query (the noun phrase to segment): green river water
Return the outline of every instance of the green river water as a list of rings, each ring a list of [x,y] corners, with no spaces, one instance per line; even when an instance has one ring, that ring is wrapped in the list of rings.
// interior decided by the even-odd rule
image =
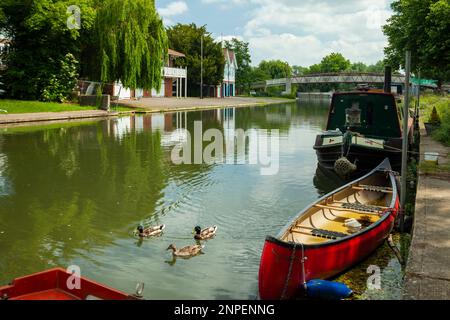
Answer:
[[[58,266],[78,265],[83,275],[132,294],[137,282],[145,282],[144,296],[148,299],[254,299],[257,294],[259,260],[266,234],[275,235],[290,218],[321,195],[335,188],[341,184],[317,169],[317,160],[313,147],[316,134],[325,128],[327,106],[307,103],[292,103],[262,107],[147,115],[36,126],[0,128],[0,284],[5,284],[16,277]],[[256,137],[265,134],[257,129],[279,129],[279,173],[266,177],[260,174],[260,166],[248,164],[220,164],[176,165],[171,161],[171,150],[183,138],[175,134],[177,128],[187,128],[193,134],[194,121],[201,121],[204,129],[218,128],[227,138],[238,128],[255,132]],[[371,258],[341,277],[362,299],[400,298],[402,272],[399,264],[387,246],[383,246]],[[219,226],[216,238],[207,242],[203,254],[188,260],[173,260],[167,248],[172,242],[179,247],[195,243],[191,233],[195,225],[206,226],[215,225]],[[167,225],[162,237],[141,241],[133,236],[133,231],[140,222]],[[378,265],[382,272],[382,290],[366,290],[367,267],[372,264]]]

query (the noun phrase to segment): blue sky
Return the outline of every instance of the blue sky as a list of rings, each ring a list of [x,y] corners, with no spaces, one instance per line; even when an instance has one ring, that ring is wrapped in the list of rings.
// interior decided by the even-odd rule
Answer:
[[[171,25],[179,22],[184,23],[189,23],[193,22],[199,25],[207,24],[207,29],[218,39],[236,37],[249,42],[252,58],[252,64],[257,65],[262,59],[280,59],[288,62],[292,65],[308,66],[320,62],[322,57],[332,52],[340,52],[353,62],[361,62],[372,64],[383,58],[383,49],[386,45],[387,41],[380,28],[392,14],[390,6],[393,0],[156,0],[156,6],[166,25]]]

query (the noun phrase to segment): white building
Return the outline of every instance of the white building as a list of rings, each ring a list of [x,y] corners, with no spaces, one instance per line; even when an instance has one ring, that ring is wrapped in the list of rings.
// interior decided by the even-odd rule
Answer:
[[[132,90],[128,88],[123,88],[121,84],[117,83],[114,87],[112,96],[118,96],[122,99],[129,99],[153,97],[176,97],[178,98],[187,97],[187,68],[178,68],[174,66],[174,61],[178,58],[186,56],[184,54],[171,49],[168,50],[168,60],[162,71],[164,77],[162,81],[160,92],[153,89],[151,91],[140,89]]]
[[[238,68],[236,56],[234,51],[226,48],[224,48],[223,51],[225,60],[224,79],[219,92],[218,96],[227,97],[234,97],[236,94],[236,72]]]

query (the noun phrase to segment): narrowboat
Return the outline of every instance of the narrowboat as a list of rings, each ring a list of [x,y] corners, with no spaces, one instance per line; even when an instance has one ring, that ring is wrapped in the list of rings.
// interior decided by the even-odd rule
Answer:
[[[57,268],[14,279],[11,284],[0,287],[0,300],[134,300],[138,299],[138,295],[131,295],[106,286],[83,277],[79,277],[80,285],[72,288],[71,281],[72,274],[61,268]]]
[[[367,90],[351,92],[334,93],[329,110],[326,131],[317,136],[314,148],[317,154],[319,165],[325,169],[334,171],[344,178],[351,177],[369,172],[386,158],[389,158],[392,168],[399,171],[401,167],[402,153],[402,141],[405,136],[411,143],[413,126],[413,119],[409,118],[409,132],[404,133],[402,129],[403,113],[401,104],[397,105],[395,96],[391,93]],[[341,159],[345,159],[343,166]]]
[[[326,195],[295,216],[281,231],[276,237],[268,236],[265,241],[260,263],[259,274],[259,298],[263,300],[273,300],[294,299],[302,296],[306,291],[305,285],[309,280],[324,279],[329,279],[340,274],[369,256],[375,250],[387,239],[393,228],[399,209],[399,197],[395,175],[387,158],[382,163],[367,175],[348,184]]]

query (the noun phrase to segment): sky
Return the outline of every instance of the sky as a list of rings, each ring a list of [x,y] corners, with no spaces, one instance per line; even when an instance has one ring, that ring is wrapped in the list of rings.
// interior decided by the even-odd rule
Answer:
[[[261,60],[279,59],[288,62],[292,65],[308,66],[320,62],[323,57],[333,52],[339,52],[353,62],[363,62],[367,64],[373,64],[384,58],[383,49],[387,44],[387,40],[382,31],[381,27],[392,14],[390,7],[393,0],[156,0],[156,6],[167,27],[177,23],[195,23],[199,25],[207,25],[207,29],[217,39],[229,39],[233,37],[249,42],[253,65],[257,65]]]

